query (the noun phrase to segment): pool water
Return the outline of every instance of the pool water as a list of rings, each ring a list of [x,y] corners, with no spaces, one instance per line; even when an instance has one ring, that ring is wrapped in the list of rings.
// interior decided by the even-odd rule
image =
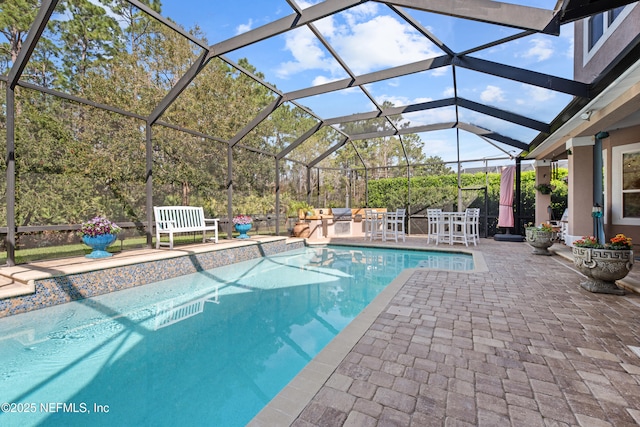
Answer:
[[[331,340],[389,283],[404,269],[418,266],[451,269],[473,269],[472,256],[463,254],[329,246],[301,249],[49,308],[0,319],[0,426],[56,425],[131,426],[193,425],[244,426]]]

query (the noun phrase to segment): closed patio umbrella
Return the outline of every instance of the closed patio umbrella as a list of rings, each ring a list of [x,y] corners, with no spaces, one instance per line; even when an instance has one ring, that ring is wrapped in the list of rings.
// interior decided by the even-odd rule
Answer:
[[[498,227],[510,228],[514,227],[513,204],[514,182],[515,166],[507,166],[501,171],[500,193],[499,208]]]

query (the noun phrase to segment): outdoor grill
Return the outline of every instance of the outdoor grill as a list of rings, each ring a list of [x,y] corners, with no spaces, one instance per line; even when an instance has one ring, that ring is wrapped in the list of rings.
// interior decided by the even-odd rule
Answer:
[[[335,222],[344,221],[351,221],[352,217],[352,215],[351,208],[332,208],[333,221]]]
[[[348,236],[352,234],[351,226],[352,214],[350,208],[332,208],[333,222],[333,235],[338,236]]]

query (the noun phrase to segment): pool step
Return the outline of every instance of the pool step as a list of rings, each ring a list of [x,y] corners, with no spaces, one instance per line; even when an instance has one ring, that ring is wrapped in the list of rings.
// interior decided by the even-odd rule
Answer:
[[[5,299],[25,295],[31,294],[35,293],[35,285],[32,281],[29,283],[25,283],[14,280],[10,278],[0,276],[0,299]]]

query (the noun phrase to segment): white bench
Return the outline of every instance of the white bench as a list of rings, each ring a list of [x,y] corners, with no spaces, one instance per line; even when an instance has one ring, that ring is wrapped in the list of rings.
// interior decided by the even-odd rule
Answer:
[[[173,243],[174,233],[193,232],[202,232],[203,236],[203,244],[206,240],[206,231],[215,231],[214,243],[218,243],[218,218],[212,219],[205,219],[204,212],[202,207],[179,206],[154,206],[154,211],[156,235],[156,250],[163,246],[169,246],[169,249],[173,249]],[[160,238],[161,234],[169,234],[169,242],[161,242]]]

